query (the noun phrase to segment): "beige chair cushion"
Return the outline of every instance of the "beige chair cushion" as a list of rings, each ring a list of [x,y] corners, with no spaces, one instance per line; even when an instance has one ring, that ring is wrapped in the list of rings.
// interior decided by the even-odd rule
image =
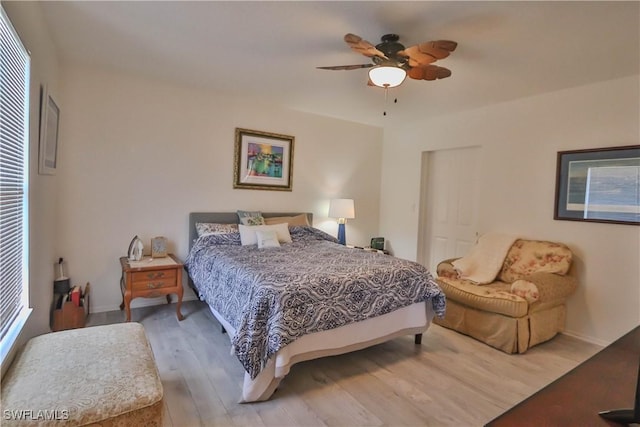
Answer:
[[[512,317],[521,317],[526,315],[528,311],[529,305],[526,299],[511,293],[511,284],[502,282],[496,282],[486,285],[479,286],[472,282],[461,279],[454,279],[446,277],[439,277],[437,281],[447,298],[477,309],[501,314]]]
[[[569,270],[572,260],[572,253],[568,247],[563,244],[545,241],[525,240],[519,239],[512,246],[507,254],[501,271],[496,279],[504,282],[511,283],[535,272],[553,273],[561,275],[565,275]]]
[[[47,334],[29,340],[13,362],[2,382],[2,414],[8,411],[31,410],[33,414],[53,414],[53,420],[8,420],[3,415],[2,426],[29,425],[47,426],[72,425],[131,426],[135,425],[162,426],[163,390],[152,351],[142,326],[135,322],[70,330]]]

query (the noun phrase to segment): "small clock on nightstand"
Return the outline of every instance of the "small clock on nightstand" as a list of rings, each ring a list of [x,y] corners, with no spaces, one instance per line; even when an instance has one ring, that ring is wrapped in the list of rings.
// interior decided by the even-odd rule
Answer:
[[[167,256],[167,239],[161,236],[159,237],[155,237],[151,239],[151,258],[161,258]]]

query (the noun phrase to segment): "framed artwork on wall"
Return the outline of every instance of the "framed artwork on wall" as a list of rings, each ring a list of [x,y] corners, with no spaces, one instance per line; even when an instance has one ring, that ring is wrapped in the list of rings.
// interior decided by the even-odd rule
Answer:
[[[51,175],[55,174],[57,163],[58,132],[60,111],[58,106],[48,92],[47,86],[43,86],[41,94],[40,127],[39,152],[39,174],[47,175]]]
[[[233,188],[240,189],[293,191],[292,190],[293,157],[294,149],[294,137],[285,135],[246,129],[236,128],[235,135],[235,144],[234,175]]]
[[[640,225],[640,145],[557,152],[556,190],[554,219]]]
[[[151,258],[160,258],[168,256],[167,248],[168,242],[166,238],[162,236],[158,236],[151,239]]]

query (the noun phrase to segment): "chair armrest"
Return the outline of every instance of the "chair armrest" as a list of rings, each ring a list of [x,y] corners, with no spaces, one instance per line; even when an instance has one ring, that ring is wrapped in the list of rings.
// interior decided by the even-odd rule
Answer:
[[[454,268],[452,262],[459,258],[452,258],[440,262],[437,266],[436,272],[438,277],[458,278],[458,274]]]
[[[538,303],[539,303],[561,299],[565,299],[573,293],[577,287],[577,280],[575,277],[567,275],[560,275],[552,273],[538,272],[522,277],[522,279],[534,283],[538,289],[539,295]]]

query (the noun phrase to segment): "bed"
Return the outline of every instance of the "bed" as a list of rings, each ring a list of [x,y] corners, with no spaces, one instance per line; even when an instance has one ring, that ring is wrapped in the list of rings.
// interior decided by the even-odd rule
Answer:
[[[289,240],[277,247],[242,246],[239,232],[198,235],[195,224],[239,224],[236,212],[196,212],[189,215],[189,254],[185,262],[190,284],[200,299],[207,303],[212,313],[229,335],[234,353],[245,369],[241,402],[253,402],[269,399],[292,365],[298,362],[358,350],[404,335],[415,335],[417,345],[435,315],[443,317],[445,308],[445,296],[427,270],[419,264],[383,254],[345,247],[331,236],[310,226],[288,226]],[[264,218],[280,219],[279,231],[288,227],[282,224],[282,218],[300,217],[300,213],[265,213]],[[307,213],[308,224],[312,224],[312,215]]]

